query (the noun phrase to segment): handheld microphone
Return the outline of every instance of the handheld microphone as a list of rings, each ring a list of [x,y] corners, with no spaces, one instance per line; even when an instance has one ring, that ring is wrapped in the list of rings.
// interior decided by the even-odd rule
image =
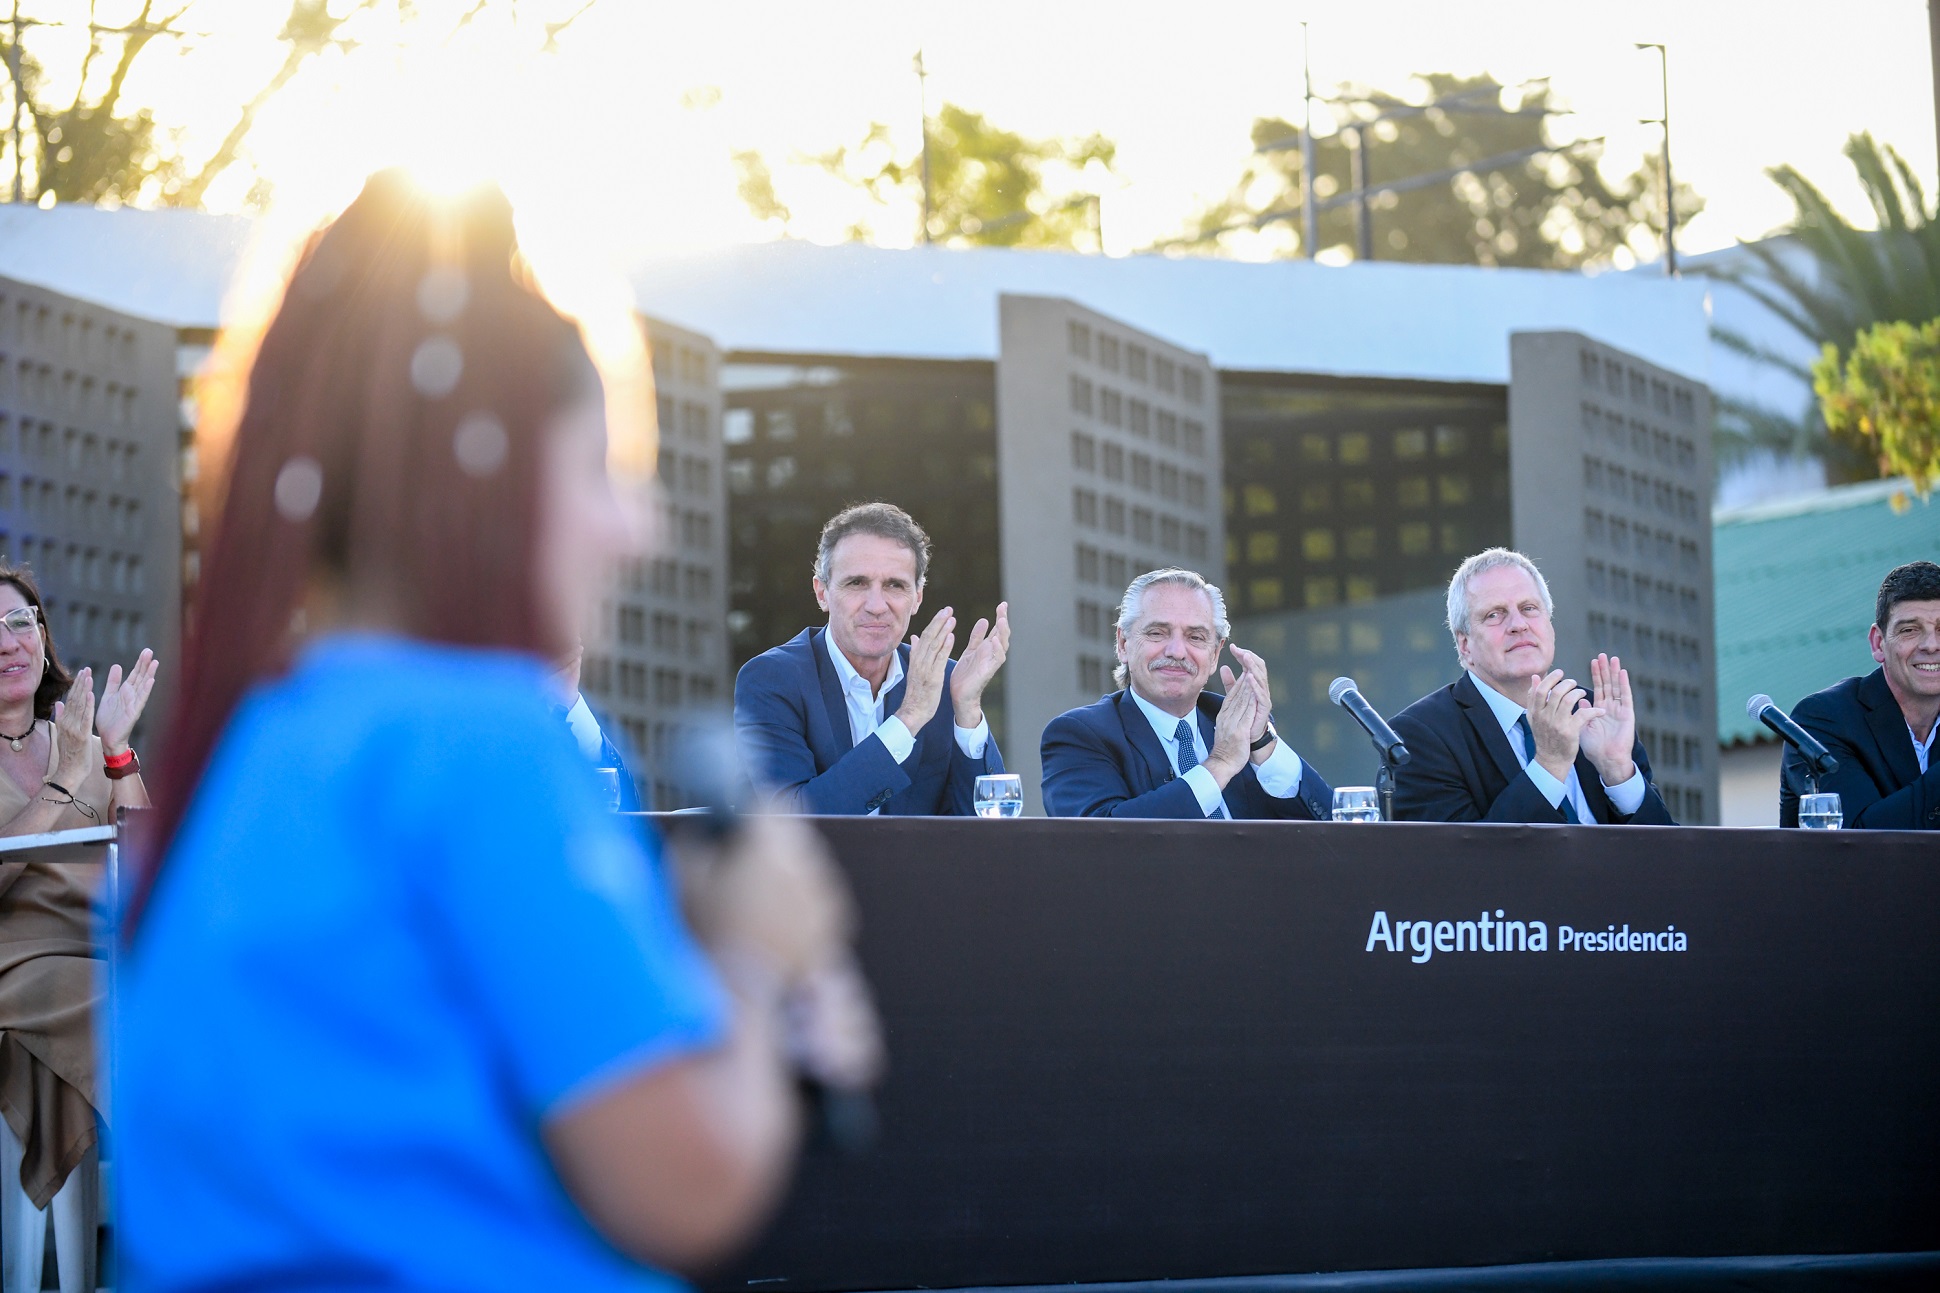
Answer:
[[[673,836],[691,835],[723,851],[745,825],[744,808],[759,798],[735,745],[733,729],[724,723],[695,722],[680,734],[666,771],[683,780],[700,807],[666,814],[661,821]],[[825,1080],[818,1069],[803,1012],[808,1004],[793,991],[783,1004],[784,1048],[794,1066],[797,1091],[812,1110],[811,1136],[847,1156],[857,1156],[872,1148],[878,1138],[879,1119],[871,1092]]]
[[[1342,676],[1333,680],[1328,691],[1329,700],[1345,709],[1364,730],[1385,759],[1396,765],[1404,765],[1409,761],[1410,755],[1405,745],[1379,713],[1363,698],[1353,678]]]
[[[1748,715],[1762,723],[1800,754],[1812,775],[1826,775],[1838,770],[1838,761],[1826,747],[1777,706],[1768,695],[1760,693],[1748,698],[1747,707]]]

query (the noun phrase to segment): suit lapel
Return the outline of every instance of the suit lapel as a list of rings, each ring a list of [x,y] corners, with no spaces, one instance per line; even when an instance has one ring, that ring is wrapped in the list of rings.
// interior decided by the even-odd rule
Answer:
[[[903,667],[904,675],[893,687],[889,688],[883,698],[883,713],[885,717],[894,714],[899,709],[906,689],[909,648],[906,644],[898,647],[898,657]],[[912,737],[919,734],[912,732]]]
[[[1912,747],[1912,739],[1904,716],[1885,681],[1882,669],[1876,669],[1860,685],[1860,699],[1866,708],[1868,725],[1898,785],[1911,785],[1920,775],[1917,757]]]
[[[1515,779],[1524,769],[1509,744],[1508,739],[1494,712],[1469,674],[1465,670],[1454,686],[1453,694],[1464,715],[1491,756],[1506,783]]]
[[[1122,729],[1130,746],[1135,750],[1146,766],[1148,783],[1140,793],[1163,786],[1174,778],[1175,774],[1144,712],[1131,697],[1129,689],[1118,692],[1114,699]]]
[[[837,747],[837,757],[848,752],[854,745],[849,719],[846,701],[837,672],[829,656],[825,628],[812,631],[809,644],[812,660]]]

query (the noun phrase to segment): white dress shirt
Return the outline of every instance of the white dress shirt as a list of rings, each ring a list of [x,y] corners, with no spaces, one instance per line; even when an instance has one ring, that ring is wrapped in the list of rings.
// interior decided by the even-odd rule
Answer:
[[[915,737],[898,716],[883,714],[886,695],[905,677],[899,649],[891,654],[889,671],[880,690],[872,690],[870,683],[856,671],[836,644],[832,633],[824,633],[827,651],[837,671],[844,695],[853,745],[859,745],[871,735],[879,737],[898,765],[906,761],[914,749]],[[988,721],[985,716],[974,729],[954,727],[957,745],[968,758],[976,760],[983,758],[989,735]],[[869,815],[878,815],[879,810],[871,810]]]
[[[1915,737],[1909,723],[1908,728],[1909,737],[1912,741],[1917,760],[1922,774],[1927,773],[1930,756],[1936,734],[1940,732],[1940,720],[1930,727],[1928,735],[1924,742]]]
[[[576,694],[574,703],[567,711],[565,720],[582,754],[589,762],[597,760],[604,741],[603,731],[581,694]]]
[[[1569,771],[1567,782],[1560,781],[1542,765],[1527,756],[1517,724],[1526,716],[1526,709],[1515,701],[1504,696],[1471,670],[1470,676],[1501,726],[1513,755],[1539,790],[1553,807],[1559,807],[1567,793],[1581,824],[1596,824],[1597,820],[1590,809],[1574,766]],[[1648,786],[1639,767],[1630,779],[1616,786],[1603,785],[1605,792],[1617,814],[1626,817],[1633,815],[1643,803]]]
[[[1254,769],[1261,788],[1274,798],[1291,798],[1297,794],[1304,770],[1302,760],[1284,740],[1277,740],[1271,754]],[[1204,766],[1208,751],[1197,723],[1197,707],[1189,716],[1193,748],[1198,763],[1180,777],[1193,789],[1204,816],[1230,819],[1230,814],[1223,802],[1222,792],[1215,778]],[[1151,724],[1174,771],[1178,773],[1180,744],[1176,738],[1178,719],[1150,703],[1133,688],[1128,688],[1128,693]]]

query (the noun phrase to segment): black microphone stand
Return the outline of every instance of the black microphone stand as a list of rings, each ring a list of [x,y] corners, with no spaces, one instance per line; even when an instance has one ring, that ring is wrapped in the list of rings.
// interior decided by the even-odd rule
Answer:
[[[1387,749],[1375,743],[1380,759],[1380,765],[1377,772],[1376,785],[1382,822],[1390,822],[1394,820],[1393,807],[1394,786],[1395,782],[1394,763]]]

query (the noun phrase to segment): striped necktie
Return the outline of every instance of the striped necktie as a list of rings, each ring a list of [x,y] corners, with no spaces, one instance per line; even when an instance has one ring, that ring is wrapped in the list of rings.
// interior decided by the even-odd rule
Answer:
[[[1516,725],[1524,751],[1526,764],[1532,764],[1536,761],[1533,735],[1526,713],[1518,718]],[[1559,806],[1567,822],[1580,825],[1581,820],[1574,806],[1565,780],[1565,794]]]

